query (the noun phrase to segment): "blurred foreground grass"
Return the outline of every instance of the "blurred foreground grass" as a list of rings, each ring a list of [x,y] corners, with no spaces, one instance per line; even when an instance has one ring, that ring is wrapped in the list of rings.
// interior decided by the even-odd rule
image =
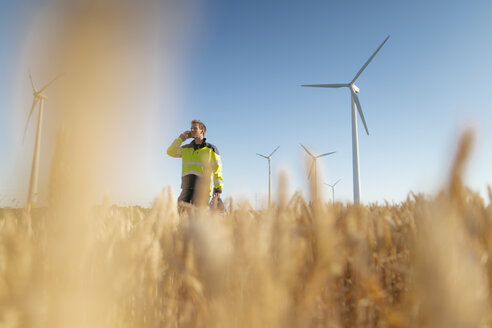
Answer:
[[[205,208],[192,209],[187,215],[178,215],[172,191],[163,192],[151,209],[132,207],[121,208],[107,204],[86,210],[77,208],[77,224],[68,217],[74,213],[60,206],[36,209],[28,216],[22,210],[0,209],[0,327],[490,327],[492,310],[490,302],[492,265],[489,255],[492,250],[492,208],[479,196],[462,185],[460,176],[466,159],[471,137],[464,136],[446,187],[438,196],[409,195],[405,203],[363,206],[340,204],[310,203],[296,195],[290,199],[279,199],[275,207],[258,212],[247,204],[229,203],[229,212],[220,216]]]

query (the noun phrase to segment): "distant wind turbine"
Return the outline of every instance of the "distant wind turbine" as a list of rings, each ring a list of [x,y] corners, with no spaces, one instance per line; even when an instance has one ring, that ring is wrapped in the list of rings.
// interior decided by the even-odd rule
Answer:
[[[44,100],[47,98],[42,92],[46,90],[51,84],[59,78],[58,76],[52,80],[39,90],[37,90],[33,81],[31,74],[29,74],[30,81],[33,89],[33,94],[34,98],[32,104],[26,124],[23,138],[24,140],[27,130],[29,121],[37,104],[39,103],[39,109],[37,127],[32,166],[29,187],[27,202],[27,206],[29,207],[36,204],[37,196],[38,172],[39,170],[39,159],[41,136],[42,125],[43,111]]]
[[[332,195],[333,203],[335,202],[334,193],[334,188],[338,183],[341,179],[338,179],[333,185],[326,183],[325,184],[329,186],[330,188],[331,186],[332,191]]]
[[[336,153],[337,152],[332,152],[326,153],[316,156],[313,155],[304,145],[300,144],[301,146],[311,158],[312,159],[312,163],[311,163],[308,175],[308,179],[310,178],[314,167],[314,179],[315,193],[316,193],[315,197],[317,197],[317,159],[331,154]]]
[[[278,150],[280,146],[278,146],[269,156],[261,155],[263,154],[256,153],[257,155],[262,157],[268,160],[268,169],[269,173],[268,186],[268,201],[269,207],[271,204],[271,158],[274,153]]]
[[[353,185],[354,203],[360,203],[360,179],[359,160],[358,137],[356,111],[356,107],[368,136],[369,134],[368,129],[357,94],[359,90],[355,83],[365,69],[389,38],[391,36],[387,36],[385,40],[380,45],[372,55],[365,63],[352,80],[351,82],[343,84],[321,84],[301,85],[304,87],[311,87],[334,88],[349,87],[351,94],[352,120],[353,168]]]

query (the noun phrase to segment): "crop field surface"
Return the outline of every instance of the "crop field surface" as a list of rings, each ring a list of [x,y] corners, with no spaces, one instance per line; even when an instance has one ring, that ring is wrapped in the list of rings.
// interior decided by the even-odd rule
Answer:
[[[191,208],[179,214],[172,190],[164,191],[151,208],[117,207],[106,202],[99,206],[83,207],[56,197],[49,206],[30,210],[4,208],[0,210],[0,327],[491,327],[491,310],[490,300],[492,271],[491,259],[492,208],[480,197],[462,185],[460,176],[470,141],[465,137],[460,147],[447,187],[435,197],[412,194],[401,204],[367,205],[309,202],[296,194],[292,197],[278,196],[275,206],[262,210],[228,200],[226,213],[216,213],[205,207]]]

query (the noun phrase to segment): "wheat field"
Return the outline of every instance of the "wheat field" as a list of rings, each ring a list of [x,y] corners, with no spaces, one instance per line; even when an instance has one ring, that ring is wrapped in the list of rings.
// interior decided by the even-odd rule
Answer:
[[[481,197],[462,185],[461,176],[473,137],[469,134],[463,137],[446,187],[437,196],[410,194],[404,203],[360,206],[335,203],[308,202],[297,194],[293,196],[279,195],[275,205],[265,210],[256,210],[246,203],[236,204],[229,199],[227,214],[218,214],[206,208],[194,208],[179,215],[172,190],[164,190],[151,209],[112,206],[108,201],[99,206],[81,207],[77,203],[54,197],[48,207],[31,209],[30,213],[20,209],[2,208],[0,214],[0,327],[492,327],[490,301],[492,266],[490,259],[492,228],[492,209]]]

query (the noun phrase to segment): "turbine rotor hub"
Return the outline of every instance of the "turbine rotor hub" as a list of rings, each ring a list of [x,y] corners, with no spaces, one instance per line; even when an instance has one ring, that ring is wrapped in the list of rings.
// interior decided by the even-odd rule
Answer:
[[[43,100],[48,98],[43,94],[39,92],[34,92],[36,93],[33,93],[35,98],[41,99]]]

